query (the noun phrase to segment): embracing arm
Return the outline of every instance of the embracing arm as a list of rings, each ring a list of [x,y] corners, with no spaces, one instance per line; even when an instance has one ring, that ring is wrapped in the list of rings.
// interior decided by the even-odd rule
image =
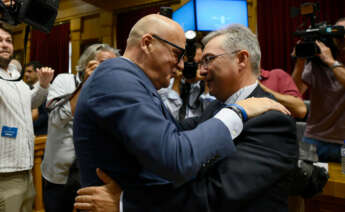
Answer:
[[[296,166],[298,147],[296,139],[296,128],[294,120],[287,116],[275,111],[271,111],[248,122],[243,134],[236,140],[237,146],[237,152],[219,163],[217,167],[207,174],[207,181],[204,181],[206,187],[210,206],[216,208],[220,211],[224,211],[230,206],[234,209],[239,208],[253,200],[259,198],[263,193],[269,189]],[[201,186],[197,182],[196,186]]]

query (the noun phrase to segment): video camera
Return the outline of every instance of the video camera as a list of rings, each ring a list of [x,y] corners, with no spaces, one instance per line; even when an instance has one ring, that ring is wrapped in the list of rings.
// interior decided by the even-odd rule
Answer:
[[[308,17],[310,20],[310,27],[304,30],[298,30],[293,34],[296,36],[301,37],[301,42],[295,46],[296,56],[302,58],[311,58],[315,56],[320,53],[320,49],[315,42],[317,40],[321,41],[327,46],[331,49],[333,56],[335,56],[336,51],[336,47],[333,41],[333,38],[343,38],[345,34],[345,30],[343,26],[337,26],[327,25],[325,22],[321,23],[315,23],[316,17],[316,13],[319,12],[319,3],[312,3],[308,2],[301,5],[300,9],[292,8],[291,11],[291,16],[293,17],[299,13],[304,16]]]
[[[11,0],[11,5],[7,6],[0,0],[0,20],[7,23],[11,25],[16,25],[22,22],[26,23],[41,31],[48,33],[53,26],[57,15],[58,10],[59,0]]]
[[[196,36],[196,32],[192,31],[188,31],[185,33],[186,39],[186,49],[185,56],[187,57],[187,61],[184,62],[184,68],[182,72],[184,77],[187,79],[192,79],[196,77],[197,69],[198,69],[198,65],[194,60],[195,55],[196,51],[195,40]]]

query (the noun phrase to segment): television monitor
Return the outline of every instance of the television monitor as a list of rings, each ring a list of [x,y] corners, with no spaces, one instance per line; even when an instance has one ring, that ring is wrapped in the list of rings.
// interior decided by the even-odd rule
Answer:
[[[184,30],[185,32],[189,30],[191,30],[196,31],[194,7],[194,2],[195,1],[191,0],[190,1],[180,8],[173,12],[173,20],[180,24]]]
[[[197,30],[202,31],[212,31],[220,29],[225,27],[230,24],[241,24],[248,27],[248,21],[247,0],[196,0],[196,8],[197,26]]]

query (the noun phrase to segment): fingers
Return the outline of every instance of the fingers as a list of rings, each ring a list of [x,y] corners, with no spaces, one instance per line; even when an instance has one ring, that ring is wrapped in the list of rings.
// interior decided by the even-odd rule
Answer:
[[[271,102],[270,109],[272,110],[276,110],[281,112],[287,115],[291,115],[291,113],[286,107],[279,103],[273,100],[269,99]]]
[[[36,69],[36,71],[37,71],[40,83],[40,86],[44,88],[48,88],[48,87],[54,76],[54,69],[53,69],[49,67],[43,67],[39,69]]]
[[[93,201],[91,196],[87,195],[78,195],[75,199],[74,207],[77,209],[82,210],[95,211],[93,210],[94,208]]]
[[[52,75],[54,73],[54,69],[53,69],[49,67],[43,67],[39,69],[38,67],[36,70],[37,72],[42,75]]]
[[[99,178],[103,183],[108,184],[115,183],[115,181],[113,181],[111,177],[109,177],[106,173],[101,170],[102,169],[97,168],[96,171],[96,173]]]
[[[84,210],[82,211],[86,210],[91,212],[93,208],[92,204],[86,203],[77,203],[77,201],[74,205],[74,207],[75,209]]]
[[[270,110],[274,110],[279,111],[287,115],[291,115],[290,111],[287,109],[281,104],[271,99],[266,97],[262,98],[252,98],[254,97],[246,99],[237,102],[235,103],[243,107],[246,112],[248,116],[248,118],[252,118],[264,113]]]
[[[100,63],[96,60],[93,60],[89,61],[85,70],[85,74],[84,81],[88,79],[88,78],[98,66]]]
[[[97,192],[97,188],[99,187],[93,186],[89,186],[91,187],[87,187],[79,189],[77,192],[78,195],[89,195],[93,194]]]

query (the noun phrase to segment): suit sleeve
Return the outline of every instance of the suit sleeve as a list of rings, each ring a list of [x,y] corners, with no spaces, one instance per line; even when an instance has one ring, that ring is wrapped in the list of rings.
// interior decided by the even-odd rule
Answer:
[[[158,195],[153,192],[146,192],[146,199],[153,199],[157,200],[147,204],[147,202],[142,202],[141,208],[147,207],[149,212],[153,209],[158,209],[155,211],[193,211],[204,212],[215,211],[220,212],[237,211],[241,211],[255,201],[260,201],[261,197],[269,192],[273,193],[268,195],[273,198],[280,198],[274,194],[280,194],[281,188],[277,185],[280,181],[284,180],[286,175],[296,167],[298,146],[296,140],[296,132],[295,123],[293,119],[276,111],[270,111],[258,117],[251,119],[246,123],[245,128],[241,135],[235,140],[237,151],[214,165],[191,182],[176,190],[167,194],[160,192]],[[153,195],[153,198],[147,198],[147,195]]]

